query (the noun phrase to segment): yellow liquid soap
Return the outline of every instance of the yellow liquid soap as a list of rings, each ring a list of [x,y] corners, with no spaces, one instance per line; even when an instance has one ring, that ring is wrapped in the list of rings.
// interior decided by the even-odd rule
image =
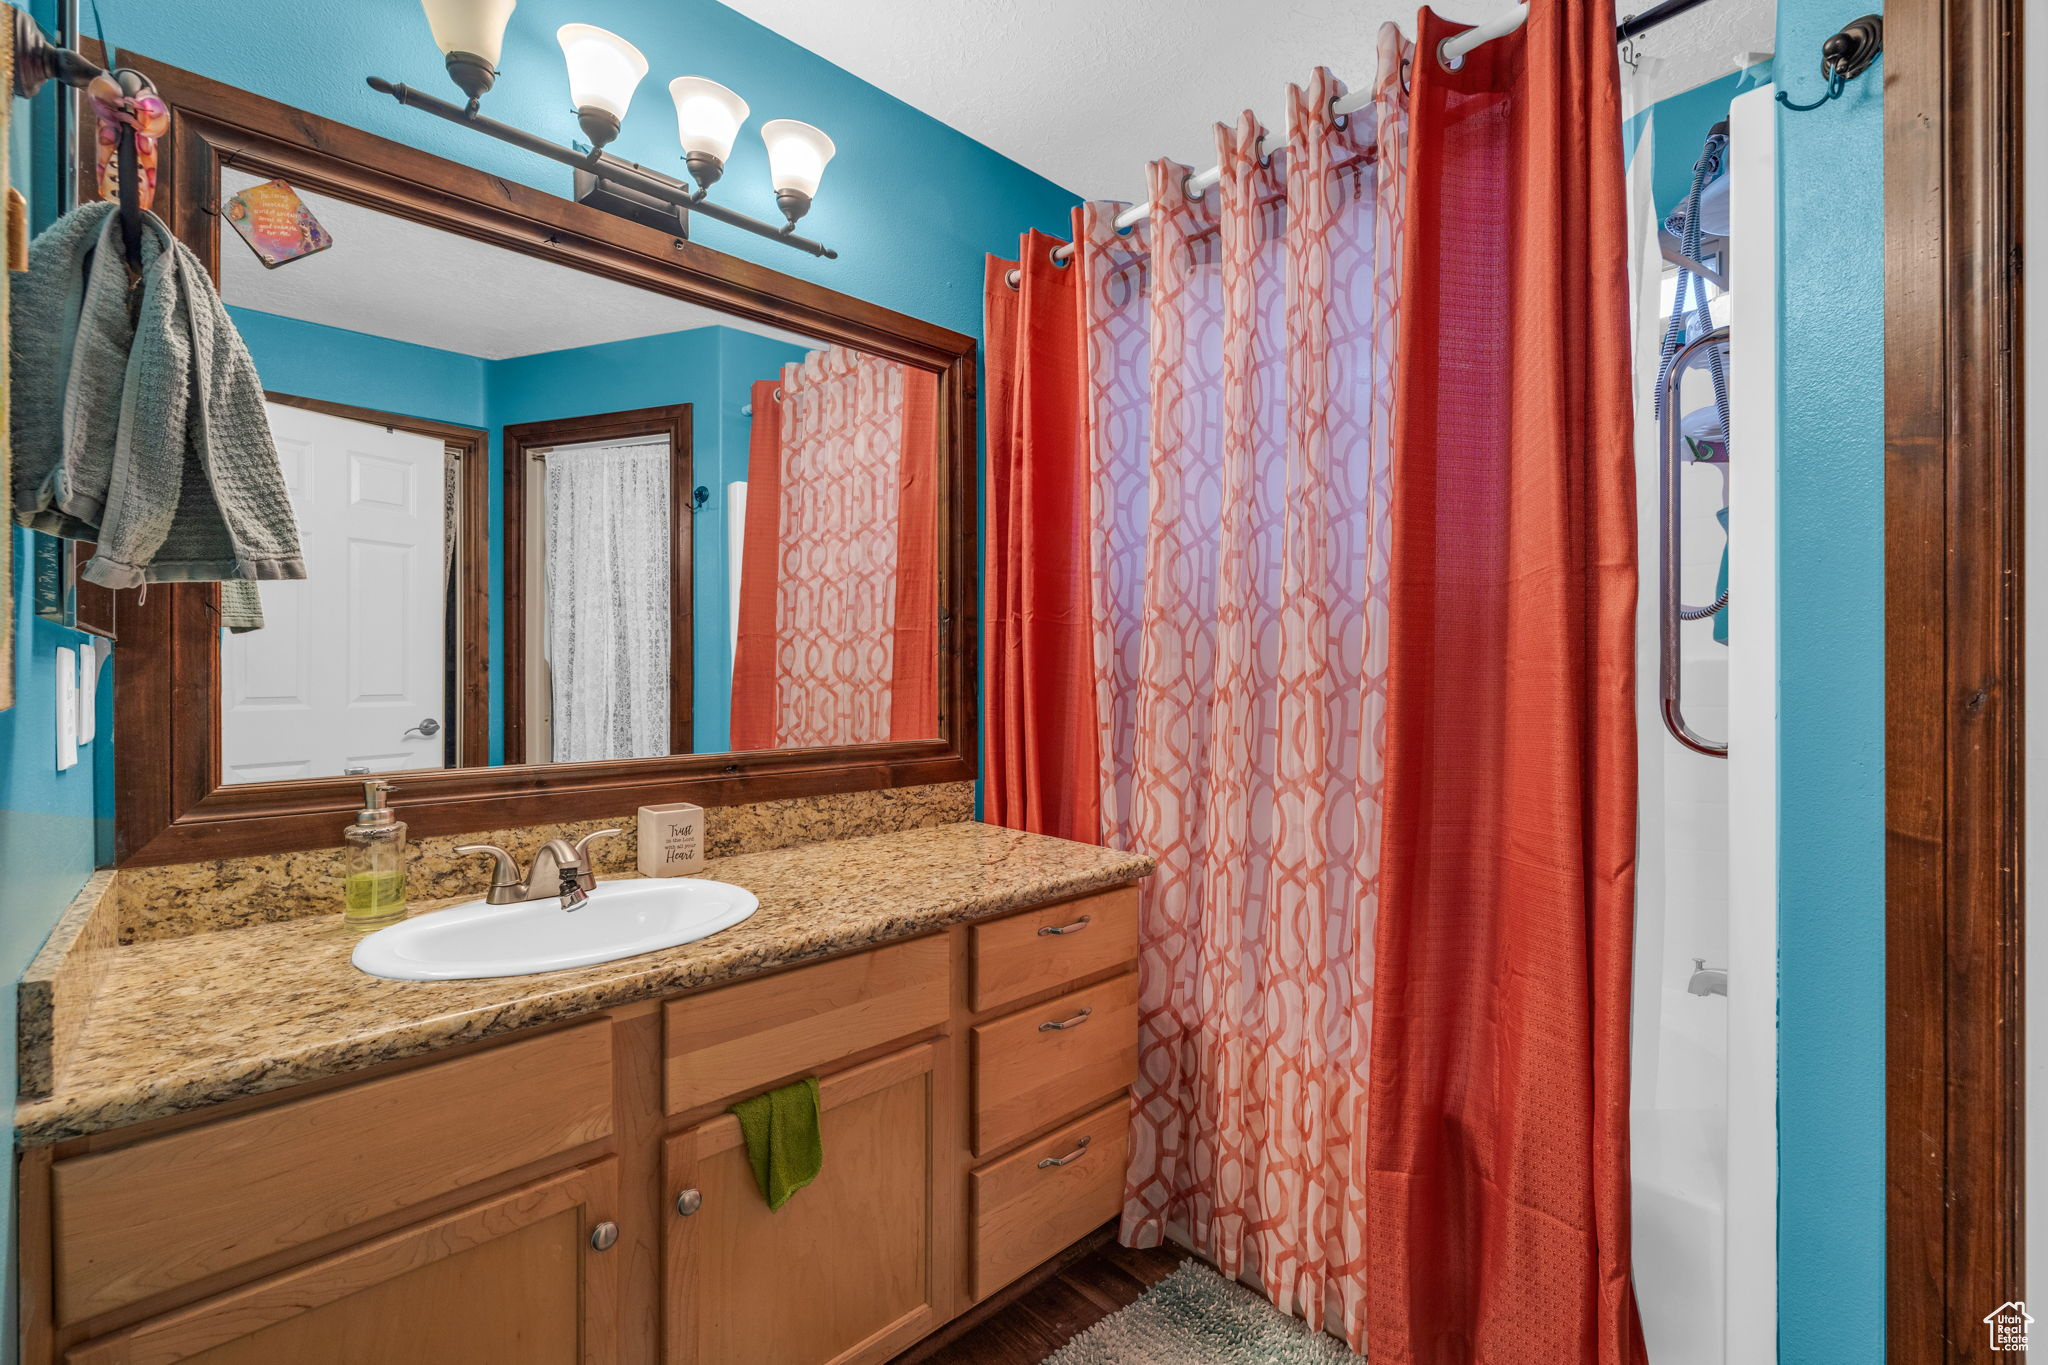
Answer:
[[[396,870],[354,872],[347,876],[345,884],[345,919],[353,925],[382,924],[403,917],[405,913],[404,874]]]

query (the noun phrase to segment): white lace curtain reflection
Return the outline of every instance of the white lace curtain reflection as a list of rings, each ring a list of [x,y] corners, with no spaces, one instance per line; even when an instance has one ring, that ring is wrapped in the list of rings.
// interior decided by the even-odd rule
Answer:
[[[569,762],[648,757],[669,754],[670,612],[670,457],[666,441],[556,448],[545,458],[546,644],[549,673],[553,760]]]

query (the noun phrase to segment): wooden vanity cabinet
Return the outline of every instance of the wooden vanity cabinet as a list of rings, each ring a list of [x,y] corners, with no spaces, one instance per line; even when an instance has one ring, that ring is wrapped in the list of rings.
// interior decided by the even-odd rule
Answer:
[[[1114,1216],[1120,1204],[1135,1037],[1136,896],[1122,888],[489,1042],[26,1153],[21,1163],[22,1358],[26,1364],[389,1365],[880,1365]],[[819,1178],[774,1212],[756,1188],[731,1102],[805,1075],[819,1076],[825,1161]]]
[[[616,1205],[616,1162],[607,1160],[535,1182],[74,1348],[63,1356],[66,1365],[281,1365],[363,1365],[367,1362],[429,1362],[439,1365],[606,1365],[618,1359],[621,1260],[592,1240]]]
[[[667,1361],[735,1365],[847,1365],[888,1359],[940,1324],[945,1290],[935,1259],[934,1137],[940,1088],[934,1045],[928,1043],[826,1076],[819,1087],[825,1161],[815,1181],[773,1212],[757,1190],[736,1119],[724,1114],[671,1137],[666,1148],[667,1187],[677,1193],[667,1223],[665,1293]]]

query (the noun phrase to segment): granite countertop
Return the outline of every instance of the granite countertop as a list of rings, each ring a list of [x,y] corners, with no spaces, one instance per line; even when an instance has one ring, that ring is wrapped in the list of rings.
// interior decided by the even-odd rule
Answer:
[[[358,938],[335,915],[136,944],[114,950],[49,1098],[23,1102],[16,1111],[17,1142],[44,1145],[615,1006],[737,980],[767,970],[862,948],[1133,880],[1153,870],[1147,857],[973,823],[964,823],[723,858],[708,864],[703,875],[747,887],[761,906],[746,922],[699,942],[605,964],[537,975],[454,982],[408,982],[371,977],[354,968],[349,957]]]

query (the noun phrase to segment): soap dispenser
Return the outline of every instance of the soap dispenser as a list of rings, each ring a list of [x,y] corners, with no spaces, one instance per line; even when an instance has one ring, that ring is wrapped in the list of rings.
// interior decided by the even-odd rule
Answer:
[[[344,830],[344,918],[349,927],[368,930],[398,921],[406,916],[405,879],[406,826],[385,804],[393,784],[377,779],[364,783],[365,804],[354,822]]]

